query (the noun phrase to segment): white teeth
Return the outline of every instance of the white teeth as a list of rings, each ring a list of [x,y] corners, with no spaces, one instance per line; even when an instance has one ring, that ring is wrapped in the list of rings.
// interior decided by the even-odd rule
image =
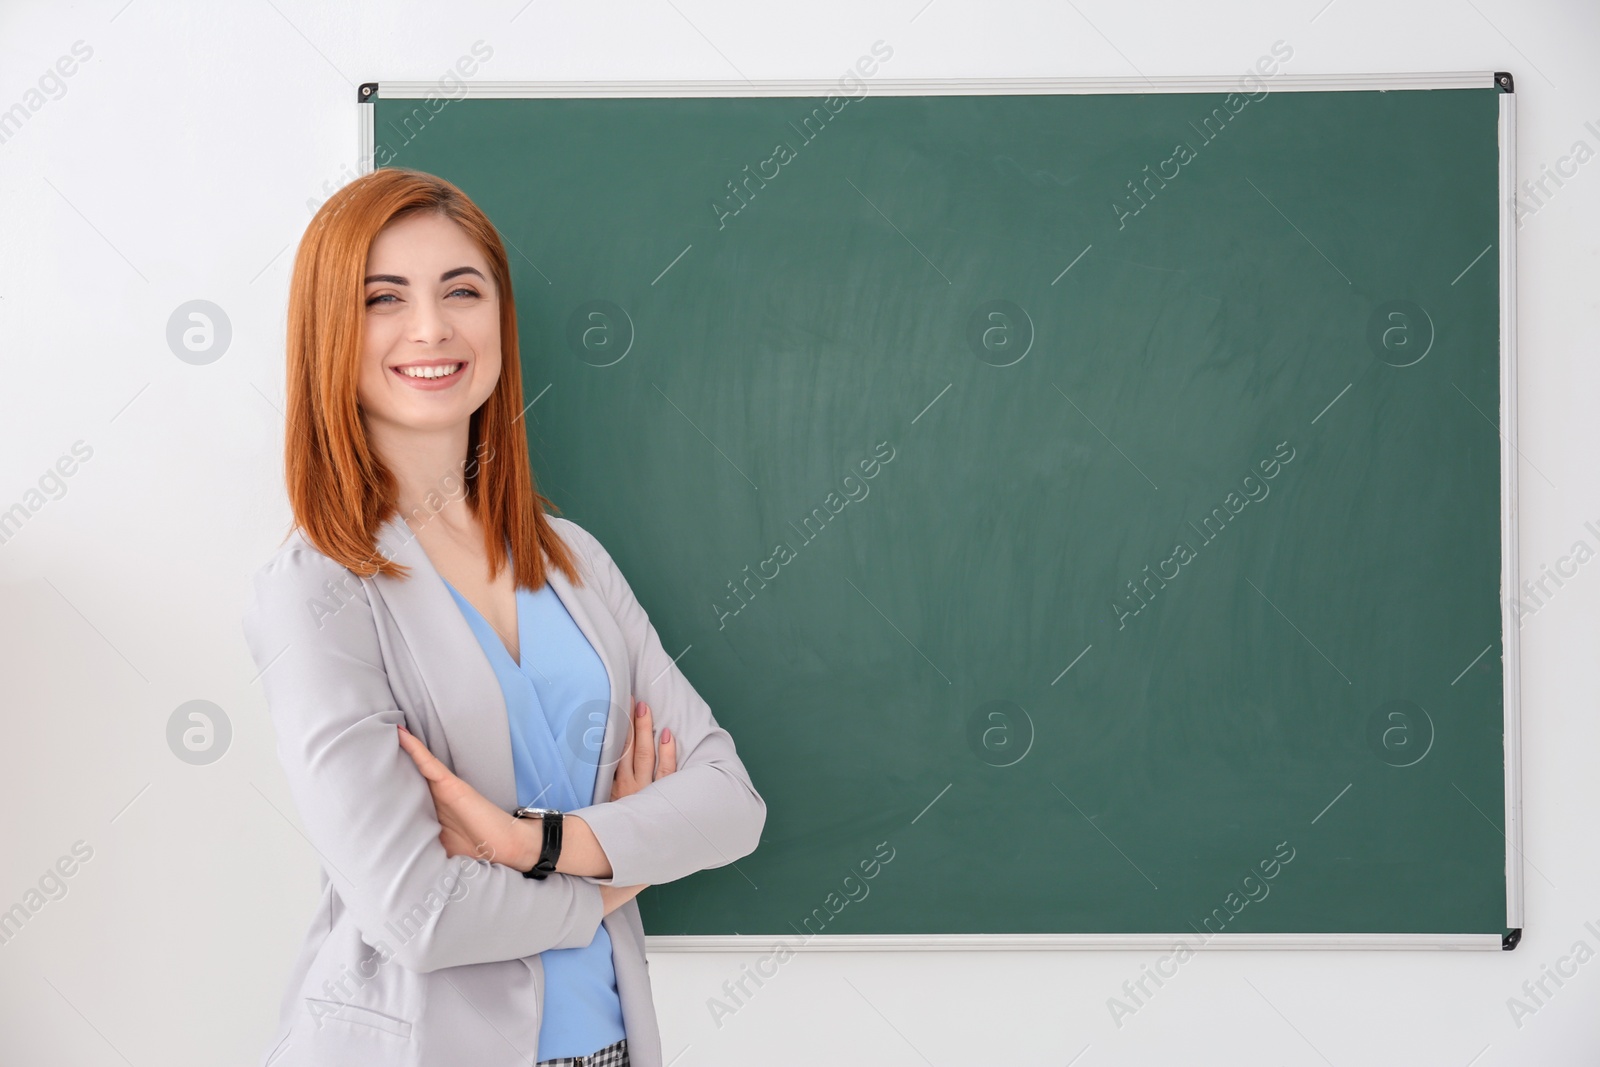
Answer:
[[[400,368],[401,373],[409,377],[427,379],[437,378],[450,375],[462,367],[462,363],[444,365],[417,367],[406,367]]]

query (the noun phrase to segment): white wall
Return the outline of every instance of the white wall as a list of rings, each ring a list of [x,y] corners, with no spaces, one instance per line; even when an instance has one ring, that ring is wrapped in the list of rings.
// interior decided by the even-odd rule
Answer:
[[[0,675],[6,745],[0,755],[0,910],[20,901],[76,843],[93,854],[0,952],[0,1063],[182,1066],[254,1063],[271,1031],[287,969],[314,903],[317,860],[299,831],[238,623],[250,571],[274,550],[288,516],[280,476],[283,317],[293,249],[317,201],[354,172],[359,81],[436,78],[479,38],[493,46],[493,79],[833,78],[880,37],[894,46],[894,77],[1236,74],[1282,38],[1298,73],[1511,69],[1517,76],[1521,175],[1535,175],[1583,142],[1600,151],[1600,8],[1590,0],[1325,0],[1062,4],[995,0],[829,0],[785,7],[718,0],[450,5],[249,0],[227,5],[138,0],[65,5],[9,1],[0,6],[0,110],[21,102],[76,41],[93,51],[0,147],[0,510],[18,501],[79,440],[93,453],[0,550]],[[742,961],[733,955],[655,955],[653,970],[667,1054],[681,1065],[843,1062],[895,1064],[1592,1064],[1600,1054],[1600,962],[1586,962],[1535,1015],[1514,1023],[1506,1001],[1581,940],[1599,950],[1600,849],[1596,849],[1600,564],[1589,564],[1523,627],[1527,936],[1515,953],[1205,953],[1118,1028],[1105,1004],[1153,953],[817,954],[797,959],[719,1030],[705,1007]],[[1600,160],[1583,166],[1519,231],[1522,453],[1522,467],[1521,545],[1524,574],[1557,561],[1600,515],[1600,358]],[[223,708],[233,735],[220,762],[192,767],[168,750],[167,721],[182,703],[199,698]],[[216,303],[232,326],[231,346],[208,366],[178,360],[166,340],[170,316],[196,298]]]

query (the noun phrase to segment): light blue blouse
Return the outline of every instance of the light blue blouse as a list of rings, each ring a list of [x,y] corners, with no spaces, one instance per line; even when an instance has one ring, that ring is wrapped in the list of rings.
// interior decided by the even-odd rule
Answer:
[[[548,582],[535,593],[519,586],[515,591],[520,663],[513,661],[500,637],[468,600],[445,582],[495,670],[505,698],[519,805],[572,810],[592,804],[598,754],[609,707],[609,681],[603,663]],[[589,946],[547,950],[540,954],[546,979],[539,1043],[539,1059],[588,1055],[625,1037],[609,934],[601,924]]]

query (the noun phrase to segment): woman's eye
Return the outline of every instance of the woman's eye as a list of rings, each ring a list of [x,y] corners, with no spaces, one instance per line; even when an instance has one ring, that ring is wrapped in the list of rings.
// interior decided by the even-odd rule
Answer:
[[[368,299],[365,303],[368,307],[387,302],[394,302],[398,299],[391,293],[382,293]],[[447,296],[453,296],[460,294],[475,298],[480,295],[472,287],[462,286],[451,291]]]

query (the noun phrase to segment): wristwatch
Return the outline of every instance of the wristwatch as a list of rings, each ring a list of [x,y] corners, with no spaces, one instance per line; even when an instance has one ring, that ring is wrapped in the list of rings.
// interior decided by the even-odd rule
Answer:
[[[557,809],[534,807],[519,807],[513,813],[514,818],[540,818],[542,822],[542,845],[539,858],[532,868],[524,872],[525,877],[542,880],[555,870],[562,843],[563,812]]]

